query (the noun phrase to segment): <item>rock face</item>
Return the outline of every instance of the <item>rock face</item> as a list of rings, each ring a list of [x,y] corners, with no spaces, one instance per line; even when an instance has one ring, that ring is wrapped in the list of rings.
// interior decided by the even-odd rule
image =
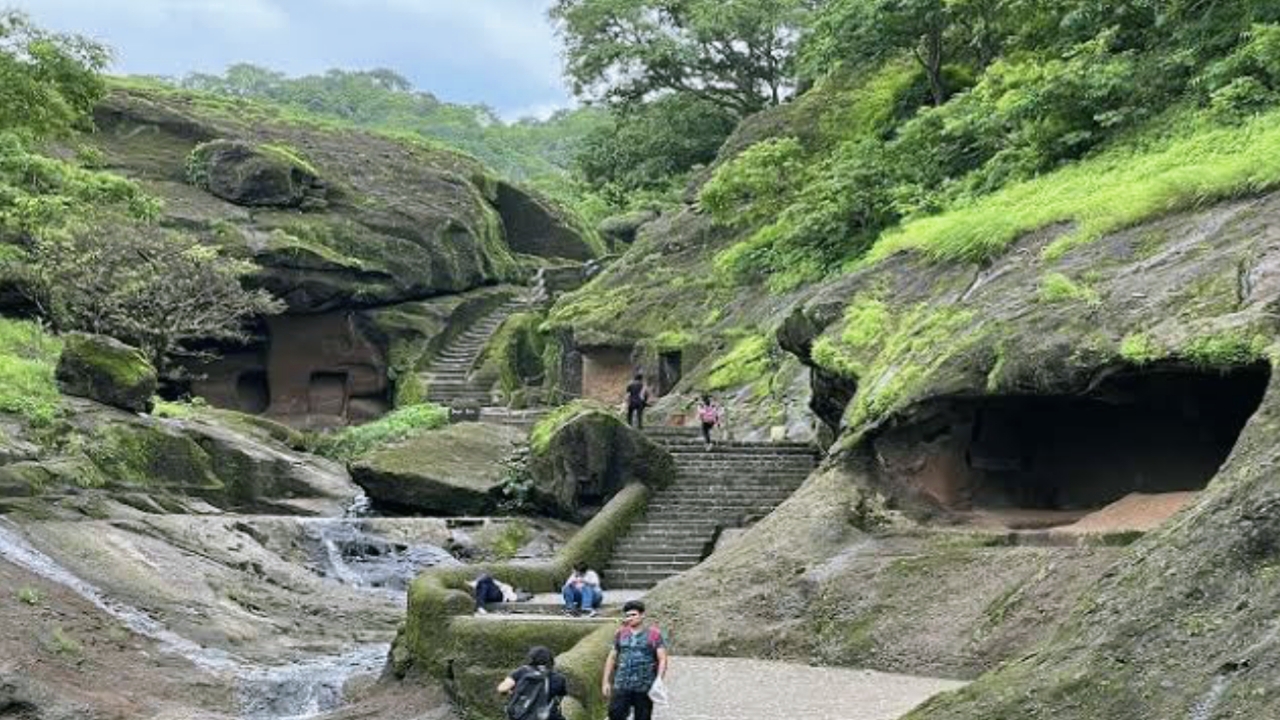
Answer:
[[[94,117],[99,130],[94,136],[110,169],[140,180],[148,191],[166,201],[161,222],[223,245],[259,266],[251,281],[284,299],[293,313],[308,313],[379,306],[466,291],[515,277],[518,271],[503,234],[502,221],[492,203],[497,200],[496,181],[475,160],[425,144],[395,140],[368,132],[319,128],[292,123],[248,102],[241,106],[172,90],[117,90],[99,104]]]
[[[254,207],[267,206],[291,208],[302,206],[309,198],[311,207],[324,207],[324,184],[306,163],[286,150],[268,145],[258,146],[236,140],[216,140],[197,146],[192,152],[187,165],[188,179],[217,197],[239,205]]]
[[[529,464],[535,502],[546,512],[575,520],[585,520],[599,510],[614,494],[628,483],[637,481],[653,487],[663,487],[674,479],[675,465],[669,453],[640,432],[628,426],[612,412],[588,406],[572,406],[544,420],[534,431],[532,453]]]
[[[90,401],[69,399],[70,423],[58,447],[30,449],[7,464],[0,464],[0,486],[5,497],[58,496],[73,487],[77,493],[88,487],[112,497],[180,511],[192,503],[231,511],[262,512],[285,515],[339,515],[359,491],[337,463],[295,451],[279,440],[290,432],[270,422],[219,411],[206,411],[176,420],[134,415]]]
[[[622,245],[629,245],[634,242],[641,227],[656,220],[660,214],[652,210],[639,210],[632,212],[607,218],[600,223],[598,230],[603,237],[615,246]]]
[[[549,258],[561,258],[584,261],[597,257],[602,251],[601,243],[592,231],[574,220],[564,211],[545,198],[532,191],[507,182],[499,182],[497,186],[496,206],[501,215],[509,246],[517,252]]]
[[[1278,379],[1272,368],[1279,335],[1273,317],[1280,242],[1280,195],[1274,194],[1166,217],[1050,255],[1043,250],[1071,228],[1051,227],[1025,237],[986,265],[939,263],[904,252],[814,288],[782,330],[784,343],[840,382],[824,385],[826,416],[840,415],[839,437],[827,470],[727,550],[649,597],[694,652],[738,650],[791,653],[879,668],[926,670],[940,658],[936,643],[958,625],[944,670],[983,676],[962,692],[939,697],[912,713],[912,720],[1048,717],[1097,720],[1277,716],[1277,641],[1261,631],[1279,610],[1280,576],[1272,572],[1280,543],[1277,486]],[[1179,492],[1199,489],[1198,501],[1126,549],[1076,549],[1030,558],[1025,548],[933,549],[913,564],[884,558],[912,553],[895,534],[862,532],[864,496],[884,495],[916,521],[964,522],[968,513],[1017,511],[1025,517],[1075,517],[1122,493]],[[728,603],[760,609],[749,623],[761,637],[728,641],[711,619],[731,609],[714,601],[686,602],[698,587],[727,585],[753,589]],[[1006,623],[1036,605],[1025,622],[1057,625],[1032,637]],[[930,626],[930,640],[908,629]]]
[[[157,373],[148,360],[136,349],[109,337],[77,333],[68,335],[57,369],[57,378],[63,393],[91,399],[116,407],[137,412],[149,412],[157,387]]]
[[[501,497],[501,488],[508,475],[507,461],[523,438],[523,432],[511,427],[481,423],[459,423],[440,430],[425,432],[396,445],[378,451],[354,463],[351,468],[352,478],[366,493],[377,507],[414,514],[450,516],[487,513],[495,509]]]

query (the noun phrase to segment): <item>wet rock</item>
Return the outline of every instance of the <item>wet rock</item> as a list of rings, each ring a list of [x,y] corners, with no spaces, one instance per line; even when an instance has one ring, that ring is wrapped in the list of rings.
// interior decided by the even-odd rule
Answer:
[[[106,336],[75,333],[67,336],[57,369],[57,378],[61,389],[66,394],[88,398],[112,406],[137,412],[150,412],[157,386],[157,371],[137,349]]]

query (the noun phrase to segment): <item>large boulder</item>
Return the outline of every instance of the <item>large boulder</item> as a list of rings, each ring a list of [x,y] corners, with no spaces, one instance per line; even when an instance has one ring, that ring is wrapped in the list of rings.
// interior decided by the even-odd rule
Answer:
[[[311,314],[338,309],[382,307],[485,287],[517,277],[520,271],[505,241],[498,211],[496,181],[478,161],[433,145],[363,131],[296,123],[285,117],[252,116],[250,105],[228,111],[225,98],[211,104],[198,94],[116,88],[94,111],[98,132],[92,137],[112,169],[142,183],[148,192],[164,201],[160,223],[201,237],[258,266],[245,281],[279,296],[294,313]]]
[[[608,408],[591,403],[579,402],[567,406],[541,421],[532,433],[529,466],[534,499],[544,511],[565,517],[582,520],[597,512],[612,496],[629,483],[638,481],[653,487],[663,487],[673,479],[675,471],[674,462],[669,453],[640,432],[630,427]]]
[[[61,390],[66,394],[88,398],[112,406],[137,412],[150,412],[158,381],[156,370],[140,351],[110,337],[75,333],[67,337],[56,373]]]
[[[425,432],[396,445],[375,452],[352,464],[351,471],[353,480],[364,489],[376,507],[402,512],[429,515],[461,515],[484,514],[493,511],[501,497],[502,487],[509,475],[509,462],[523,438],[523,432],[512,427],[482,423],[459,423],[443,429]]]
[[[602,255],[604,249],[598,236],[589,228],[584,226],[571,215],[548,199],[532,191],[507,182],[498,182],[496,206],[502,218],[509,246],[517,252],[543,257],[585,261]]]
[[[194,184],[227,201],[244,206],[300,207],[306,201],[313,207],[323,207],[325,188],[314,168],[286,148],[272,145],[258,145],[236,140],[216,140],[197,146],[192,152],[187,165],[188,179]]]

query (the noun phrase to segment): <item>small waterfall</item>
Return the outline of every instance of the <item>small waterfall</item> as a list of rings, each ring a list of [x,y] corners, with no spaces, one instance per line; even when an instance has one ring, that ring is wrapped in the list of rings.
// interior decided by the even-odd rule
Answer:
[[[312,520],[303,524],[315,547],[314,560],[320,574],[349,586],[398,594],[406,592],[409,585],[422,569],[442,565],[457,565],[459,561],[442,548],[431,545],[408,545],[387,540],[367,530],[362,521],[342,520]]]
[[[316,658],[290,665],[257,669],[241,673],[237,688],[238,703],[244,720],[299,720],[337,709],[343,704],[345,684],[354,677],[379,675],[389,652],[390,645],[364,646],[355,651],[340,656]]]
[[[97,588],[82,580],[33,547],[8,525],[7,521],[0,519],[0,556],[40,577],[67,587],[122,623],[135,633],[152,639],[159,643],[163,651],[182,656],[206,670],[223,671],[235,668],[237,660],[226,652],[205,648],[164,628],[161,624],[140,610],[110,599]]]
[[[242,716],[248,720],[301,720],[338,708],[343,702],[345,685],[354,677],[380,675],[390,646],[386,644],[362,645],[342,655],[319,657],[283,666],[265,666],[254,664],[227,652],[205,648],[172,632],[142,611],[109,598],[99,589],[84,581],[32,546],[4,519],[0,517],[0,557],[45,579],[67,587],[134,631],[157,642],[163,651],[183,657],[205,670],[224,676],[234,684]]]

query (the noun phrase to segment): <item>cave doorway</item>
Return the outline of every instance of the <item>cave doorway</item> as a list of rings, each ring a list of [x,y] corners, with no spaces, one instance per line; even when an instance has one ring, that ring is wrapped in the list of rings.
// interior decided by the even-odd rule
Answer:
[[[658,396],[664,396],[672,392],[682,378],[682,353],[678,351],[660,353],[658,360],[658,375],[657,392]]]
[[[347,400],[349,395],[349,374],[344,372],[316,372],[311,375],[308,394],[308,410],[310,415],[340,417],[345,417]]]
[[[235,392],[239,411],[251,414],[260,414],[265,412],[270,404],[270,393],[267,373],[263,368],[241,372],[236,380]]]
[[[1243,428],[1260,404],[1271,374],[1267,365],[1250,365],[1225,372],[1173,366],[1115,373],[1085,395],[1005,396],[942,399],[916,422],[886,431],[873,441],[889,489],[925,497],[948,511],[991,511],[1021,514],[1021,521],[1046,525],[1071,523],[1122,500],[1198,492],[1208,485],[1230,453]]]

